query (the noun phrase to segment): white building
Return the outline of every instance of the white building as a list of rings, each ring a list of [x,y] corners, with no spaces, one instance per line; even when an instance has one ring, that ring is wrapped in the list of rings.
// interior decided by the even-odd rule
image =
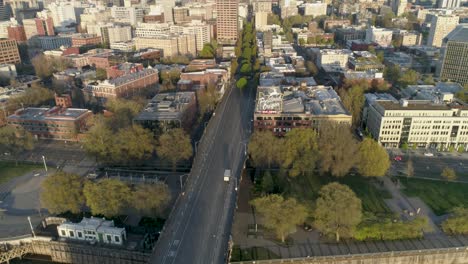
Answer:
[[[119,228],[114,226],[114,222],[106,220],[103,218],[85,218],[79,223],[65,222],[57,227],[58,233],[60,238],[85,241],[93,241],[101,243],[116,245],[122,245],[126,239],[126,233],[125,228]]]
[[[63,31],[70,31],[65,28],[77,23],[74,6],[69,2],[54,2],[56,3],[51,3],[48,7],[48,8],[50,12],[50,16],[52,17],[56,31],[60,32]]]
[[[427,46],[441,47],[443,39],[452,31],[454,30],[459,23],[459,17],[451,15],[434,15],[432,17],[430,30],[429,32]]]
[[[367,28],[366,33],[366,39],[364,39],[368,42],[373,42],[383,47],[388,47],[391,45],[393,32],[392,30],[383,28],[377,28],[372,26],[372,27]]]
[[[308,3],[304,3],[303,5],[304,11],[304,15],[312,15],[315,17],[325,15],[327,14],[327,4],[319,1],[320,2]]]
[[[136,26],[138,23],[143,21],[144,11],[144,9],[133,7],[121,7],[113,6],[111,9],[111,15],[115,20],[116,22],[127,23],[131,24],[132,26]]]
[[[343,68],[346,68],[348,62],[349,56],[353,53],[349,50],[345,49],[340,50],[328,49],[323,49],[319,51],[317,58],[317,66],[321,67],[326,66],[335,66]]]
[[[0,64],[0,76],[4,78],[11,79],[16,77],[17,75],[17,73],[16,68],[14,64]]]
[[[363,112],[363,121],[367,129],[373,137],[386,147],[398,147],[405,143],[411,146],[415,145],[421,148],[434,148],[446,150],[450,148],[458,149],[458,146],[468,150],[468,107],[457,103],[453,101],[453,94],[445,92],[436,94],[436,102],[429,100],[409,100],[403,99],[399,102],[390,96],[384,99],[382,94],[366,94],[366,105]]]
[[[450,9],[454,9],[459,8],[461,4],[461,0],[438,0],[437,3],[437,4],[439,8]]]
[[[126,52],[130,52],[134,50],[135,49],[135,45],[133,41],[129,41],[125,42],[114,42],[110,44],[110,48],[116,50],[118,50]]]
[[[107,28],[108,36],[110,45],[111,44],[117,42],[124,42],[131,41],[132,39],[132,30],[130,26],[113,26]]]
[[[267,24],[268,16],[269,13],[265,12],[256,12],[255,15],[255,28],[260,31],[262,31],[265,27],[266,29]]]

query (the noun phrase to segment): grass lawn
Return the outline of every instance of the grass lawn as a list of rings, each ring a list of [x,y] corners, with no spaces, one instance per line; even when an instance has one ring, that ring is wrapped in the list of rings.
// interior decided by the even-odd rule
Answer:
[[[322,176],[315,174],[309,174],[305,176],[298,176],[297,178],[288,180],[287,188],[285,189],[285,193],[305,203],[312,203],[318,198],[318,194],[321,187],[326,184],[335,181],[337,181],[350,187],[362,201],[364,211],[371,212],[376,215],[383,216],[393,214],[391,210],[387,206],[383,200],[391,198],[391,194],[385,190],[379,189],[371,182],[376,179],[362,177],[357,175],[351,176],[351,175],[341,178],[335,178],[327,176]],[[273,173],[277,174],[277,172],[271,172]]]
[[[18,163],[17,167],[14,162],[0,162],[0,184],[6,183],[7,182],[16,177],[24,175],[24,174],[34,170],[42,169],[42,166],[35,165],[29,164],[24,164]]]
[[[406,188],[402,191],[407,195],[411,197],[416,196],[420,198],[438,215],[442,215],[447,213],[455,207],[460,206],[468,207],[468,184],[444,182],[419,179],[407,179],[404,177],[400,177],[400,181]]]

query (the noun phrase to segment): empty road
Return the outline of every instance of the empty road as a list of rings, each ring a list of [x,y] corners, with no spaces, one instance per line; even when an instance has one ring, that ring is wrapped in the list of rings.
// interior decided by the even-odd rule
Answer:
[[[246,144],[250,134],[250,129],[254,103],[255,90],[247,88],[242,91],[232,85],[232,89],[228,91],[221,103],[217,106],[216,113],[209,123],[202,139],[198,146],[198,151],[189,177],[184,188],[185,194],[179,197],[162,233],[149,263],[173,264],[178,263],[205,264],[226,262],[228,244],[237,193],[235,189],[239,179],[246,154]],[[222,180],[225,169],[231,169],[234,179],[227,183]]]

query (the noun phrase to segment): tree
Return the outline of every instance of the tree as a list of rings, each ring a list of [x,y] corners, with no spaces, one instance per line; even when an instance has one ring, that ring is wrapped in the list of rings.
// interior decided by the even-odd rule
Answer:
[[[399,81],[401,74],[400,68],[396,66],[393,65],[393,66],[386,67],[384,70],[384,76],[385,80],[386,80],[393,85],[397,84],[398,80]]]
[[[351,131],[350,127],[347,125],[329,122],[321,124],[319,131],[319,147],[320,153],[319,168],[322,173],[329,173],[334,176],[337,177],[345,176],[349,171],[357,163],[358,144]]]
[[[408,159],[406,173],[407,177],[413,177],[414,175],[414,168],[412,160],[410,159],[409,161]]]
[[[256,167],[265,167],[270,168],[274,162],[278,161],[280,148],[280,140],[272,132],[267,130],[268,131],[255,131],[252,135],[250,141],[248,145],[248,152],[253,162]]]
[[[343,101],[343,103],[347,110],[352,114],[353,119],[353,124],[356,128],[360,122],[362,109],[364,105],[364,89],[362,86],[354,85],[349,89],[340,89],[339,93]]]
[[[75,214],[80,213],[85,203],[85,199],[83,193],[84,180],[81,176],[64,172],[58,172],[54,174],[47,176],[41,184],[42,189],[40,195],[41,204],[52,214],[57,214],[69,211]]]
[[[316,76],[318,73],[318,69],[316,65],[311,61],[307,61],[306,63],[306,67],[308,71],[309,71],[312,76]]]
[[[377,58],[380,63],[383,63],[384,61],[384,53],[383,51],[379,51],[377,54]]]
[[[112,116],[107,120],[106,124],[114,131],[124,128],[132,126],[134,117],[135,117],[140,113],[144,106],[144,102],[140,102],[135,100],[117,99],[111,99],[106,104],[106,108],[112,112]]]
[[[365,138],[361,143],[359,148],[358,159],[358,169],[360,174],[367,177],[372,176],[384,176],[390,166],[390,162],[388,154],[384,148],[377,142],[370,138]]]
[[[198,107],[202,115],[206,113],[207,113],[215,108],[218,98],[218,93],[214,84],[209,84],[205,89],[201,89],[197,90],[197,93]]]
[[[93,121],[94,125],[89,129],[85,135],[83,142],[83,146],[87,153],[95,157],[99,161],[108,161],[112,157],[112,153],[114,144],[114,139],[113,132],[106,126],[102,116],[96,116]]]
[[[302,46],[305,45],[306,41],[302,38],[301,38],[297,41],[300,43],[298,44]]]
[[[207,43],[205,43],[202,50],[200,52],[200,57],[206,59],[210,59],[214,58],[215,54],[215,50],[212,45],[213,44]]]
[[[362,208],[361,201],[349,187],[335,182],[333,182],[322,187],[319,192],[319,197],[316,202],[316,208],[314,214],[315,219],[314,224],[319,231],[327,235],[334,235],[337,242],[339,242],[341,237],[351,237],[353,234],[362,217]]]
[[[435,83],[434,79],[432,75],[427,75],[423,80],[424,84],[429,85],[434,85]]]
[[[112,156],[113,161],[117,163],[124,163],[135,162],[147,159],[151,157],[153,152],[155,148],[155,142],[152,132],[138,125],[134,125],[130,127],[125,129],[120,129],[115,136],[113,147]]]
[[[265,227],[274,231],[279,239],[284,243],[286,236],[294,231],[295,226],[304,222],[308,214],[306,207],[300,204],[293,198],[286,199],[279,195],[274,194],[254,199],[250,202],[258,213],[263,216],[263,223]]]
[[[243,75],[250,75],[252,71],[252,65],[249,63],[246,63],[242,64],[240,71]]]
[[[455,171],[454,170],[454,169],[447,167],[445,167],[440,175],[448,181],[453,181],[457,179],[457,176]]]
[[[240,78],[236,83],[236,87],[240,89],[243,89],[247,84],[248,83],[246,78],[244,77]]]
[[[442,224],[442,228],[445,233],[452,235],[464,235],[468,234],[468,209],[466,208],[461,207],[458,207],[454,208],[450,216]]]
[[[413,85],[418,83],[417,82],[419,79],[420,78],[419,73],[413,70],[408,70],[398,79],[398,83],[403,87],[405,87],[409,85]]]
[[[265,171],[262,177],[261,186],[264,193],[268,194],[272,193],[275,189],[275,184],[273,178],[273,177],[270,171]]]
[[[159,156],[170,161],[171,161],[174,172],[176,169],[177,162],[189,159],[192,155],[192,147],[189,137],[182,129],[178,128],[169,131],[166,133],[160,136],[158,145],[156,149]]]
[[[311,129],[305,129],[297,128],[287,133],[285,137],[284,147],[284,151],[282,157],[282,167],[288,169],[289,169],[289,176],[295,177],[301,174],[303,175],[307,171],[312,171],[315,167],[319,156],[317,139],[317,135],[315,131]]]
[[[101,214],[109,218],[122,214],[127,207],[128,209],[129,202],[132,196],[131,190],[129,186],[123,182],[115,179],[104,179],[97,182],[93,182],[89,181],[85,183],[83,191],[86,200],[86,204],[90,207],[91,211],[94,215]]]
[[[103,80],[107,79],[107,74],[106,70],[101,68],[97,68],[96,71],[96,79],[99,80],[103,81]]]
[[[31,61],[37,76],[43,79],[52,77],[53,72],[53,65],[51,61],[45,55],[41,54],[36,56],[31,60]]]
[[[171,193],[168,186],[162,182],[157,184],[151,184],[149,185],[145,184],[141,184],[137,185],[133,193],[132,200],[133,206],[142,213],[146,215],[151,217],[156,216],[162,216],[163,211],[165,210],[171,198]]]
[[[456,93],[456,97],[463,101],[463,102],[468,103],[468,84],[465,84],[463,89],[459,91]]]
[[[18,154],[25,150],[33,150],[33,136],[28,132],[21,127],[5,126],[0,128],[0,148],[3,154],[7,152],[11,154],[15,159],[17,166],[18,160]]]

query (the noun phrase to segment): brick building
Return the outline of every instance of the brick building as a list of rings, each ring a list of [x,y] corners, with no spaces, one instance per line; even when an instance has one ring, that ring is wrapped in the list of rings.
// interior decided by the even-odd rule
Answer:
[[[101,44],[101,36],[99,36],[91,34],[77,34],[72,36],[72,46],[75,47],[79,47],[92,45],[96,45]]]
[[[227,82],[229,76],[227,71],[223,69],[206,69],[208,70],[192,72],[187,72],[181,73],[180,78],[181,81],[191,81],[194,86],[198,87],[202,86],[206,86],[210,84],[216,84],[220,82]]]
[[[12,25],[7,28],[8,35],[8,39],[17,41],[18,42],[24,42],[27,40],[25,32],[24,27],[20,25]]]
[[[21,63],[21,61],[16,41],[15,40],[1,39],[0,40],[0,64],[16,64]]]
[[[91,98],[94,97],[103,102],[110,98],[115,98],[128,97],[135,94],[139,93],[141,89],[148,87],[156,86],[159,80],[158,70],[149,67],[140,71],[122,76],[114,79],[91,83],[86,86],[83,91],[87,98]]]
[[[72,107],[72,100],[70,95],[68,94],[60,95],[55,94],[55,100],[56,106],[58,106],[63,108],[67,108]]]
[[[136,73],[137,72],[143,70],[143,65],[139,63],[130,63],[126,62],[126,63],[119,64],[114,66],[112,66],[106,69],[108,79],[112,79],[128,74]]]
[[[7,118],[8,125],[18,128],[21,127],[37,138],[42,139],[47,139],[73,141],[79,141],[83,134],[88,128],[88,121],[92,116],[92,112],[86,109],[62,108],[57,106],[52,108],[27,108],[18,110]]]

